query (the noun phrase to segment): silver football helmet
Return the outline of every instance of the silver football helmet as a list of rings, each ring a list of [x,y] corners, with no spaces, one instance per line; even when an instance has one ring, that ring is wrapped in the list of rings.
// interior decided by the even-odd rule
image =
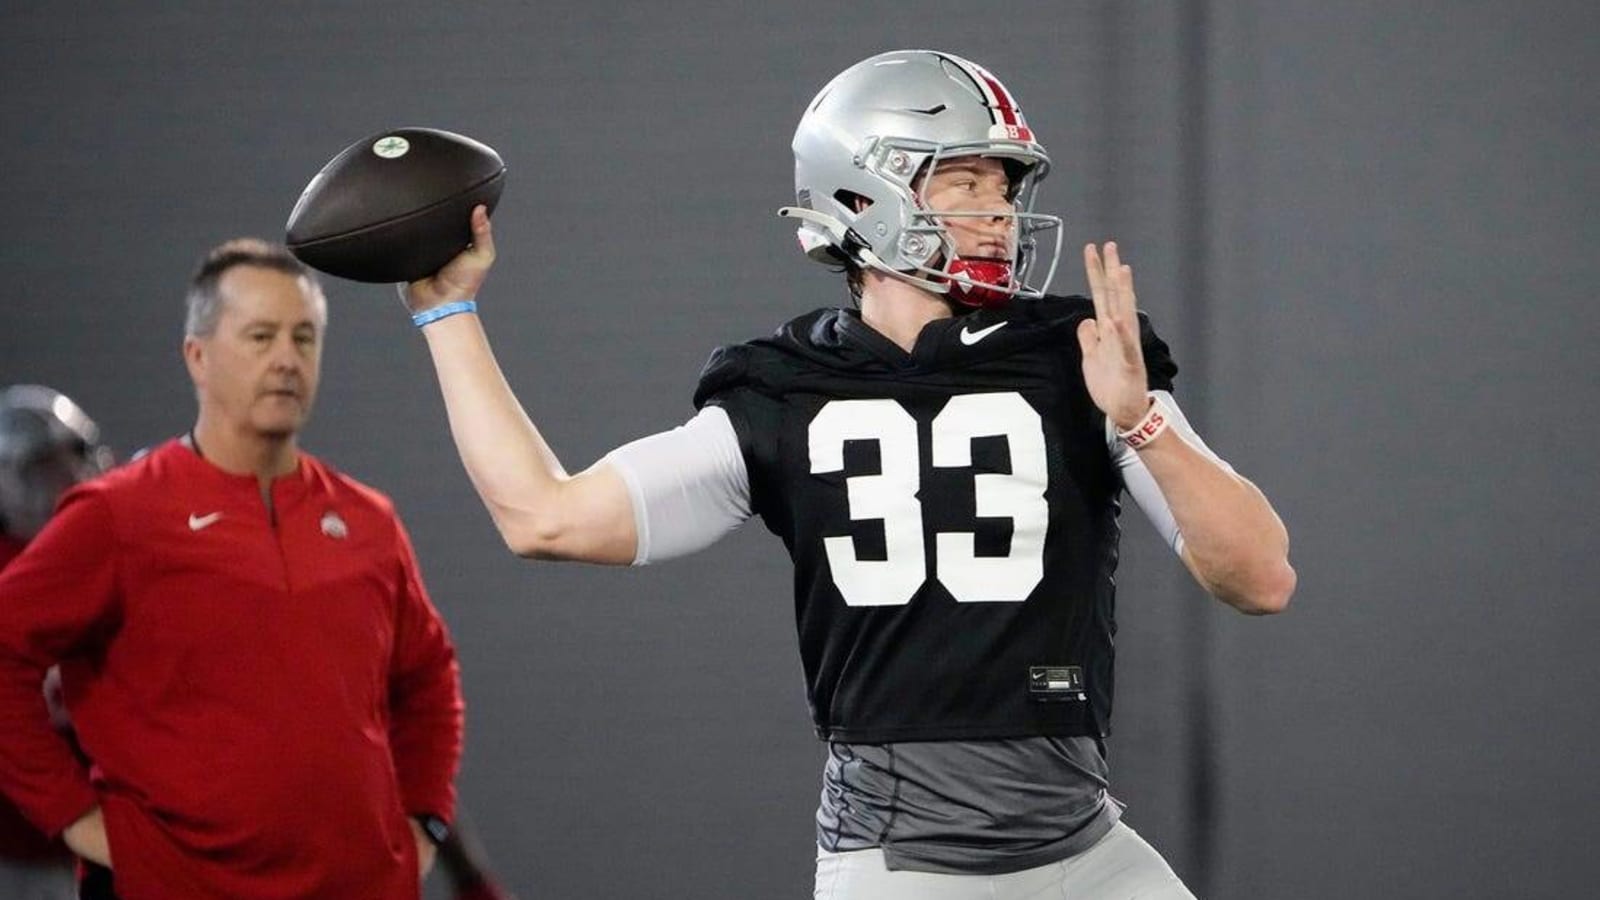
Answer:
[[[0,529],[22,541],[32,540],[51,516],[61,493],[74,484],[105,472],[114,463],[110,449],[100,443],[98,427],[71,398],[49,388],[36,385],[17,385],[0,390]]]
[[[875,55],[845,70],[828,83],[808,106],[793,137],[797,206],[780,209],[780,214],[801,220],[798,235],[803,252],[816,261],[838,265],[847,260],[973,305],[994,305],[1016,296],[1041,297],[1054,274],[1061,241],[1060,218],[1032,212],[1038,184],[1049,171],[1050,161],[1008,90],[988,70],[953,54],[924,50],[902,50]],[[928,211],[917,193],[941,161],[966,156],[994,157],[1006,162],[1013,181],[1012,259],[978,264],[961,260],[941,218],[996,215],[991,211]],[[1027,275],[1036,262],[1040,232],[1055,231],[1049,266],[1035,287]]]

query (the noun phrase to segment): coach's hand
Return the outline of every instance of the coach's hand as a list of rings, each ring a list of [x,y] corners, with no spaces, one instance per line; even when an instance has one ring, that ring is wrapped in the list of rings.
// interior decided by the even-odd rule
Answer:
[[[1149,407],[1147,375],[1142,351],[1131,267],[1121,263],[1115,242],[1104,244],[1104,262],[1093,243],[1084,246],[1084,259],[1096,318],[1080,322],[1077,335],[1082,353],[1084,379],[1092,400],[1120,431],[1127,430],[1139,422]]]
[[[407,820],[410,825],[417,848],[418,860],[418,871],[419,879],[425,879],[435,863],[437,853],[437,849],[417,820],[408,816]]]
[[[495,250],[490,222],[486,207],[479,204],[471,213],[472,244],[432,276],[410,283],[405,290],[406,305],[415,314],[445,303],[474,298],[487,276],[495,258]]]
[[[63,841],[72,852],[83,859],[107,868],[113,868],[108,841],[101,809],[98,805],[63,830],[61,837]]]

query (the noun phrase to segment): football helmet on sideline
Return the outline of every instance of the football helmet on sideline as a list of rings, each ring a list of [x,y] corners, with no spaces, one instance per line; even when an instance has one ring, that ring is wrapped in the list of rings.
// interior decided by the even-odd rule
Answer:
[[[16,385],[0,390],[0,530],[22,541],[31,540],[50,518],[61,493],[76,483],[103,473],[113,465],[112,450],[100,443],[99,428],[74,401],[51,388],[35,385]]]

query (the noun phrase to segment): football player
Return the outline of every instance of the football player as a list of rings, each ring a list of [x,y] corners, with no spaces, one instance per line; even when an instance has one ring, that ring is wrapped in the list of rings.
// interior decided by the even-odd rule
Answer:
[[[474,247],[404,293],[431,350],[462,460],[509,547],[524,556],[639,565],[700,550],[752,515],[783,539],[795,566],[797,629],[812,718],[829,751],[817,820],[817,898],[1190,897],[1190,893],[1156,852],[1121,820],[1121,805],[1111,797],[1104,745],[1112,707],[1113,605],[1120,494],[1128,492],[1207,591],[1245,614],[1282,611],[1295,587],[1286,530],[1262,493],[1205,446],[1171,395],[1176,368],[1166,345],[1136,308],[1132,272],[1113,243],[1083,248],[1090,297],[1047,296],[1061,224],[1031,207],[1051,162],[1009,91],[985,68],[949,53],[901,50],[871,57],[836,76],[805,109],[794,138],[797,205],[788,209],[807,255],[844,270],[855,308],[823,308],[790,321],[768,337],[715,350],[693,398],[699,412],[682,427],[626,444],[581,473],[569,475],[505,384],[476,315],[474,298],[495,256],[486,212],[473,212]]]

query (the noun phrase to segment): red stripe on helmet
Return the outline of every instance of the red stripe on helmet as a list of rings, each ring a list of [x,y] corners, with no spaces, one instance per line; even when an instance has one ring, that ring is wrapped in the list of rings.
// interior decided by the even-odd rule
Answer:
[[[1021,119],[1013,101],[1001,83],[986,71],[979,68],[979,74],[996,98],[996,107],[1002,119],[996,124],[1021,125]]]
[[[1000,81],[978,64],[957,57],[943,56],[946,60],[955,64],[965,72],[980,92],[988,95],[985,104],[994,123],[989,137],[1033,142],[1034,138],[1016,103]]]

